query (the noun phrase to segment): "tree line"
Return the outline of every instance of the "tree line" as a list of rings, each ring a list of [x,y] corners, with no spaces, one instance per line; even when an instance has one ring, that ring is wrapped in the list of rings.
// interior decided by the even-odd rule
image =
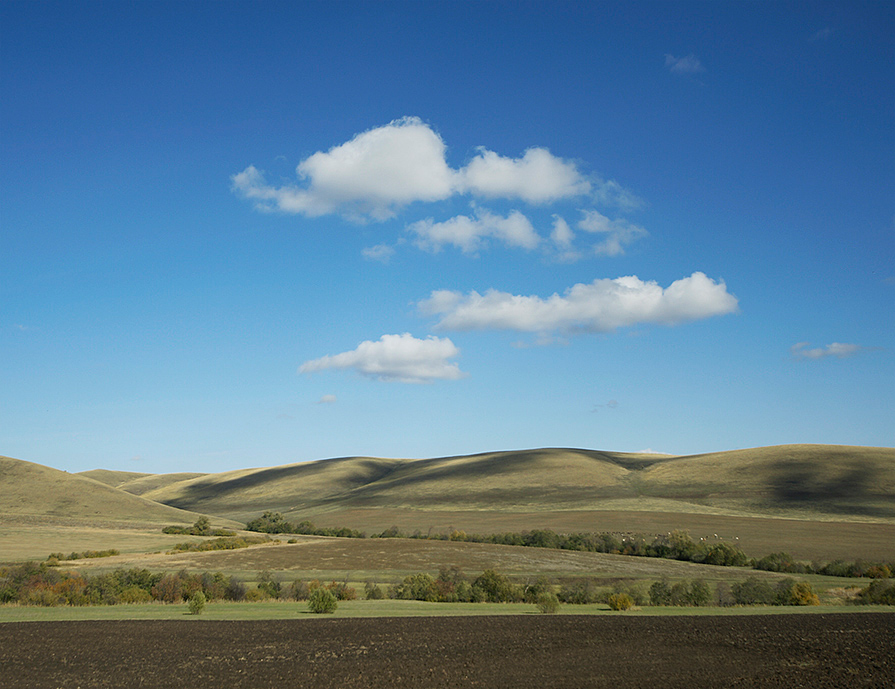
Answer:
[[[774,583],[753,577],[731,584],[719,582],[714,589],[702,579],[671,581],[664,579],[653,582],[619,582],[607,589],[588,579],[557,583],[543,576],[519,582],[491,568],[476,576],[467,576],[459,567],[441,567],[436,577],[427,572],[418,572],[386,586],[370,581],[364,584],[363,597],[369,600],[383,599],[410,600],[445,603],[534,603],[544,612],[555,611],[560,603],[572,605],[603,603],[615,609],[649,605],[658,606],[815,605],[820,602],[809,582],[788,578]],[[153,573],[146,569],[122,569],[93,575],[64,571],[45,563],[29,562],[0,568],[0,603],[45,606],[107,605],[156,602],[173,604],[191,601],[201,609],[205,602],[222,600],[254,602],[274,599],[307,601],[314,612],[331,612],[337,602],[359,598],[357,590],[346,581],[325,583],[318,580],[285,582],[269,571],[259,572],[253,587],[235,576],[206,572]],[[856,595],[852,603],[895,605],[895,580],[877,579]]]

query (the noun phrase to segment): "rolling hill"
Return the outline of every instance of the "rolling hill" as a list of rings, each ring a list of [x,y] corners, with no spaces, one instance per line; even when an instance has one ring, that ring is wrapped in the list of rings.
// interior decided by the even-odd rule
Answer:
[[[381,507],[432,510],[505,510],[516,511],[612,509],[776,516],[826,516],[886,520],[895,519],[895,449],[812,445],[791,445],[686,456],[648,455],[568,449],[544,449],[429,459],[403,460],[354,457],[208,475],[168,484],[143,494],[146,498],[184,509],[243,519],[267,509],[295,513]]]
[[[788,445],[685,456],[621,453],[574,449],[538,449],[425,459],[351,457],[211,474],[140,474],[102,470],[74,475],[19,460],[0,458],[0,521],[42,518],[59,524],[64,519],[143,522],[149,524],[191,524],[199,514],[210,515],[216,525],[233,528],[269,510],[281,512],[293,522],[310,519],[320,526],[343,526],[375,533],[396,525],[405,532],[448,532],[455,528],[481,533],[548,528],[563,532],[596,531],[660,533],[676,529],[689,530],[695,537],[735,539],[750,554],[761,556],[782,549],[804,558],[895,557],[895,481],[895,449],[815,445]]]
[[[128,522],[173,523],[191,523],[197,518],[196,514],[134,495],[88,477],[72,474],[22,460],[0,456],[0,516],[54,517],[64,519],[81,519]]]

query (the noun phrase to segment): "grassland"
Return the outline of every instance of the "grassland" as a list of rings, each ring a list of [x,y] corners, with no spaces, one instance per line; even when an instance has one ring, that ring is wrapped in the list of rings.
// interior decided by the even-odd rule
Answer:
[[[491,567],[520,578],[543,574],[560,579],[586,575],[601,581],[701,577],[717,582],[745,576],[741,571],[678,562],[465,543],[419,540],[301,538],[299,543],[235,551],[165,555],[174,544],[199,538],[161,534],[162,524],[191,525],[201,513],[211,516],[213,527],[236,528],[266,510],[280,511],[293,522],[308,519],[323,527],[348,527],[374,534],[396,524],[404,533],[448,533],[455,528],[476,534],[548,528],[560,532],[664,533],[683,528],[696,540],[733,542],[754,558],[783,550],[804,561],[895,560],[895,449],[794,445],[681,457],[565,449],[547,449],[416,460],[354,457],[217,474],[144,474],[98,470],[76,475],[9,458],[0,458],[0,562],[46,558],[49,553],[118,548],[120,557],[73,564],[84,568],[134,566],[163,570],[220,571],[249,578],[265,568],[285,577],[385,581],[419,571],[435,572],[442,565],[458,565],[471,574]]]

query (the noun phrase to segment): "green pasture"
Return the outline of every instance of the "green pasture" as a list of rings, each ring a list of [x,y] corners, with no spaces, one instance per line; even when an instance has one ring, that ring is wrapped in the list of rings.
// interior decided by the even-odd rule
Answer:
[[[77,620],[194,620],[197,624],[217,620],[259,620],[296,619],[325,621],[332,618],[397,617],[486,616],[497,615],[541,615],[534,604],[446,603],[429,603],[417,601],[391,600],[367,601],[341,601],[335,613],[328,615],[317,615],[310,612],[305,601],[273,601],[246,603],[216,602],[208,603],[200,615],[190,615],[186,604],[166,604],[158,603],[106,606],[62,607],[49,608],[13,605],[0,605],[0,623],[17,622],[61,622]],[[561,605],[557,615],[692,616],[769,615],[892,612],[889,606],[842,606],[826,605],[809,607],[755,606],[726,608],[710,607],[642,607],[621,612],[610,610],[606,605]]]

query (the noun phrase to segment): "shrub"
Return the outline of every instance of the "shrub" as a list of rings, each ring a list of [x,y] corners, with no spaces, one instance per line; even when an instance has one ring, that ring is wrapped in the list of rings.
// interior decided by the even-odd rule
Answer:
[[[545,591],[540,593],[537,598],[536,604],[540,612],[546,614],[554,614],[558,611],[559,605],[559,599],[554,593]]]
[[[569,584],[563,585],[560,590],[558,597],[561,602],[569,604],[587,604],[596,602],[598,596],[590,580],[584,580]]]
[[[316,614],[326,614],[335,612],[337,605],[336,596],[328,589],[324,587],[319,587],[314,589],[309,598],[308,603],[309,610]]]
[[[269,570],[264,570],[259,572],[258,579],[257,588],[263,592],[267,598],[279,598],[282,587],[280,583]]]
[[[161,602],[170,603],[177,603],[181,601],[182,597],[182,588],[180,579],[175,575],[165,575],[152,589],[151,593],[153,598]]]
[[[739,605],[773,605],[777,599],[777,593],[772,585],[755,577],[751,577],[744,581],[731,585],[731,594],[735,603]]]
[[[819,605],[820,602],[818,597],[814,592],[809,582],[805,581],[797,582],[791,579],[787,579],[778,584],[777,591],[778,604],[783,605]]]
[[[615,610],[627,610],[634,606],[634,600],[626,593],[616,593],[610,595],[607,600],[610,609]]]
[[[371,581],[366,581],[364,589],[365,595],[365,599],[370,600],[379,600],[385,597],[384,593],[380,587]]]
[[[858,593],[854,602],[857,604],[872,604],[895,605],[895,583],[890,580],[880,579],[874,579],[868,587]]]
[[[144,589],[135,585],[133,585],[126,588],[120,592],[117,598],[118,602],[123,604],[140,603],[145,603],[152,600],[151,594]]]
[[[356,590],[352,587],[348,586],[347,582],[331,582],[327,587],[336,597],[339,601],[346,600],[355,600],[357,596]]]
[[[231,577],[226,586],[224,596],[227,600],[236,601],[243,601],[246,597],[247,591],[247,587],[241,580],[236,577]]]
[[[710,588],[704,580],[700,579],[692,580],[688,593],[688,600],[690,605],[697,606],[704,606],[708,604],[711,596]]]
[[[206,598],[202,591],[196,591],[190,598],[188,602],[188,606],[190,614],[195,615],[201,614],[206,604]]]
[[[435,581],[432,576],[426,573],[419,573],[405,577],[402,582],[391,589],[392,598],[411,600],[415,600],[431,602],[435,602],[439,600],[439,593]]]
[[[288,597],[299,601],[308,600],[310,593],[310,589],[307,583],[301,580],[296,580],[290,585]]]
[[[504,576],[491,569],[486,569],[473,583],[473,588],[479,589],[487,602],[516,602],[522,600],[522,592],[515,586]]]
[[[527,603],[537,603],[542,595],[551,591],[550,581],[546,577],[541,576],[534,582],[526,584],[523,590],[523,600]]]

